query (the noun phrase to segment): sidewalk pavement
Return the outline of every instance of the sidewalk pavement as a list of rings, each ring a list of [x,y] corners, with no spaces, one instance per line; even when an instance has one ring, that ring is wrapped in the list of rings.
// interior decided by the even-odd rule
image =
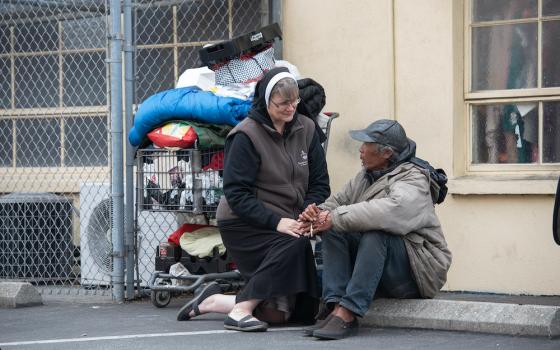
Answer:
[[[360,323],[364,327],[384,327],[411,328],[488,333],[522,336],[542,336],[551,338],[560,337],[560,296],[516,296],[492,294],[472,293],[441,292],[433,299],[408,300],[380,299],[373,302],[368,312]],[[0,292],[13,291],[9,293],[13,299],[9,302],[4,303],[3,307],[14,307],[41,304],[35,298],[35,293],[13,293],[14,287],[4,282],[0,282]],[[52,296],[44,295],[43,300],[56,300]],[[82,301],[87,302],[90,298],[82,296]],[[62,296],[62,301],[68,301],[66,296]],[[29,301],[22,300],[29,296]],[[75,298],[73,302],[81,302]],[[16,295],[19,302],[15,303]]]
[[[442,292],[434,299],[410,300],[380,299],[375,301],[371,306],[361,325],[375,327],[393,327],[475,332],[527,336],[545,336],[551,338],[560,336],[560,296],[516,296],[475,293],[458,293]]]

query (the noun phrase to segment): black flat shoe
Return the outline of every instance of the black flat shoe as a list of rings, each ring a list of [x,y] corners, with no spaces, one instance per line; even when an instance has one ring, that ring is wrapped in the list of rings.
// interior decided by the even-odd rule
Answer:
[[[215,294],[219,294],[222,292],[220,287],[217,282],[211,282],[204,287],[201,292],[190,301],[182,307],[179,311],[177,315],[177,321],[186,321],[191,319],[190,312],[194,311],[194,316],[197,316],[201,314],[198,305],[210,296]]]
[[[337,316],[333,316],[322,328],[318,329],[313,332],[313,336],[320,339],[336,340],[344,338],[357,333],[358,329],[358,322],[357,318],[350,322],[346,322],[341,318]]]
[[[250,321],[253,317],[252,315],[248,315],[237,321],[229,316],[226,317],[224,321],[224,328],[231,330],[250,332],[266,331],[269,325],[265,322],[257,320]]]
[[[315,331],[325,326],[330,320],[333,316],[334,315],[330,314],[326,318],[321,320],[317,320],[315,324],[307,327],[303,328],[303,335],[306,336],[313,336],[314,331]]]
[[[314,331],[323,327],[330,319],[333,315],[332,312],[336,304],[337,303],[325,303],[321,302],[319,310],[315,318],[316,320],[315,324],[304,328],[303,331],[303,336],[312,336]]]

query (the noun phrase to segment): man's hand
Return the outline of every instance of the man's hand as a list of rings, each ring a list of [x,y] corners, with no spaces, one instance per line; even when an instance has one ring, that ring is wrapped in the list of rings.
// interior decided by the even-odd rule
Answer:
[[[325,210],[321,212],[320,212],[314,224],[314,230],[318,232],[317,233],[321,232],[326,231],[332,228],[332,223],[331,214],[329,210]]]
[[[315,218],[313,222],[308,221],[302,222],[302,226],[303,235],[308,237],[312,237],[319,234],[332,228],[332,222],[330,212],[329,210],[323,210],[318,213]]]
[[[302,223],[292,219],[288,218],[282,218],[279,222],[276,229],[279,232],[287,234],[297,238],[301,237],[301,235],[303,235]]]
[[[304,222],[314,222],[321,211],[321,209],[317,207],[315,203],[313,203],[308,205],[306,209],[299,215],[298,220]]]

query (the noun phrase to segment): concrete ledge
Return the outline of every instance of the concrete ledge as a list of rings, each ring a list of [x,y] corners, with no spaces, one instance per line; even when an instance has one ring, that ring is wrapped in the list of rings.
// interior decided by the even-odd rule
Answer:
[[[368,312],[361,323],[366,326],[413,328],[476,332],[500,334],[530,336],[545,336],[550,338],[560,336],[560,307],[555,306],[525,305],[483,302],[441,300],[433,299],[411,300],[380,299],[372,303]]]
[[[0,308],[15,308],[32,306],[43,305],[42,298],[36,288],[29,283],[19,282],[0,282]]]

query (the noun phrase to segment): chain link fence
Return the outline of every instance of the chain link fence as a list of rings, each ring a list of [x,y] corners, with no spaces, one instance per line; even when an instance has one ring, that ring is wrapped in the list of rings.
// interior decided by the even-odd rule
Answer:
[[[89,226],[93,226],[91,214],[97,202],[107,197],[110,178],[108,95],[107,44],[107,19],[106,6],[103,1],[56,1],[14,0],[0,2],[0,178],[0,279],[28,281],[36,285],[43,294],[67,294],[88,288],[90,293],[105,295],[110,287],[110,281],[92,258],[92,249],[87,232]]]
[[[111,297],[112,246],[111,233],[111,159],[108,37],[110,17],[106,0],[0,0],[0,280],[27,281],[37,286],[43,295],[95,295]],[[133,1],[134,63],[134,101],[136,105],[157,92],[173,88],[180,74],[186,69],[200,66],[197,51],[201,46],[255,30],[269,23],[270,0],[203,0],[171,1]],[[136,210],[136,285],[145,287],[154,266],[155,247],[186,219],[174,211],[159,212]]]

